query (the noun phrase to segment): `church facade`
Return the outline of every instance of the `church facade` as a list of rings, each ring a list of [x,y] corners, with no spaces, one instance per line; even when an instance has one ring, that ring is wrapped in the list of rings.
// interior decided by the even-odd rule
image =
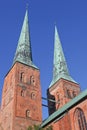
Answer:
[[[87,89],[83,92],[81,92],[79,84],[75,81],[73,79],[70,75],[68,69],[65,57],[63,51],[60,39],[58,33],[57,28],[55,25],[54,44],[53,75],[52,81],[47,91],[48,106],[49,116],[45,121],[42,121],[42,98],[40,80],[40,71],[38,67],[33,63],[32,56],[29,27],[28,20],[28,10],[26,10],[25,16],[17,47],[12,66],[8,73],[7,73],[5,77],[4,82],[2,93],[2,98],[0,112],[0,130],[25,130],[30,126],[35,124],[38,125],[39,123],[41,128],[45,128],[49,126],[52,126],[53,130],[87,130]]]

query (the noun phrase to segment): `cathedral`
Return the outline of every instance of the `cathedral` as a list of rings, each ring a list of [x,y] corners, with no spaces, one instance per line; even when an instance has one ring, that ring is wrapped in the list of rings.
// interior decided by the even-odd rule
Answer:
[[[49,116],[46,120],[42,121],[42,96],[41,92],[40,75],[40,71],[38,67],[33,63],[32,56],[29,25],[28,18],[28,10],[26,10],[26,11],[18,43],[16,51],[14,56],[13,63],[10,69],[6,75],[4,80],[4,84],[3,86],[1,103],[0,112],[0,130],[27,130],[28,126],[35,125],[40,125],[40,128],[46,128],[51,125],[53,130],[87,130],[87,90],[81,92],[79,84],[71,77],[69,73],[68,68],[65,57],[63,51],[61,42],[58,33],[57,28],[55,25],[54,44],[53,75],[52,80],[47,90],[47,94],[48,108]]]

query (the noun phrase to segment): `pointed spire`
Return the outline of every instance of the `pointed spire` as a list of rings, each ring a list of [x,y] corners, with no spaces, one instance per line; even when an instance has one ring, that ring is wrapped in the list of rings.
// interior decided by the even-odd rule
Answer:
[[[19,39],[18,44],[15,55],[14,59],[13,64],[17,61],[30,66],[37,68],[32,62],[32,53],[31,46],[30,35],[28,21],[28,9],[26,9],[26,11],[23,24]]]
[[[75,82],[76,83],[71,77],[69,74],[68,68],[67,65],[63,51],[60,39],[57,31],[57,27],[55,25],[55,29],[54,44],[54,55],[53,70],[53,79],[50,85],[50,87],[55,83],[57,83],[55,82],[62,78],[68,80],[72,82]]]

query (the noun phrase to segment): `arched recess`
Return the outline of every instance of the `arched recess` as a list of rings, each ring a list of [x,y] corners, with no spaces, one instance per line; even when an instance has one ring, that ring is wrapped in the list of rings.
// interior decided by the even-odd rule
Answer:
[[[86,120],[85,115],[82,109],[78,108],[76,108],[74,115],[74,120],[75,130],[87,130]]]
[[[24,82],[24,72],[21,72],[20,75],[20,82]]]
[[[21,90],[21,96],[24,97],[25,95],[25,90]]]
[[[31,111],[30,110],[26,110],[26,117],[29,118],[31,117]]]
[[[35,86],[35,80],[33,75],[31,76],[30,77],[30,84],[34,86]]]

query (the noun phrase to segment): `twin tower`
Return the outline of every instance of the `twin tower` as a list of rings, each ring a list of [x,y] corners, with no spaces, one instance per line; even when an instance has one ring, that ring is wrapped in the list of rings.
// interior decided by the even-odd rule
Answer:
[[[31,48],[30,35],[28,21],[28,12],[26,9],[26,12],[21,32],[13,62],[13,64],[11,68],[7,74],[5,78],[4,83],[2,94],[1,108],[0,111],[0,130],[26,130],[26,128],[30,125],[37,124],[41,124],[42,122],[42,98],[41,93],[40,76],[40,72],[38,68],[34,64],[32,60],[32,53]],[[52,81],[47,91],[47,95],[48,99],[52,99],[54,101],[48,100],[49,115],[50,115],[60,108],[69,101],[80,93],[80,89],[79,85],[75,82],[69,74],[65,58],[63,52],[60,40],[58,34],[56,26],[55,27],[54,50],[53,72],[53,76]]]

